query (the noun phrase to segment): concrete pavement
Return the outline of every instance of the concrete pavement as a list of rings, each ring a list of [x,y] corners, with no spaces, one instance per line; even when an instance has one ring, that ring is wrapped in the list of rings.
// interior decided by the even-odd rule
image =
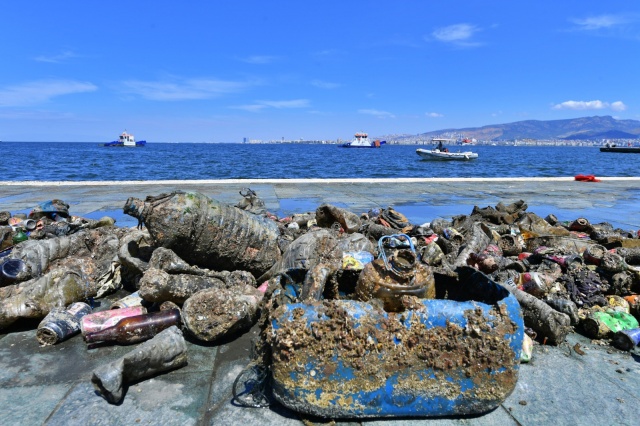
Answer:
[[[409,178],[387,179],[305,179],[166,181],[53,182],[0,182],[0,209],[15,212],[28,212],[36,203],[55,198],[62,199],[71,205],[72,214],[94,218],[106,215],[115,217],[119,226],[132,226],[135,220],[121,212],[127,198],[132,196],[143,199],[148,195],[154,195],[178,189],[197,191],[223,202],[235,204],[242,198],[238,192],[248,186],[255,191],[270,211],[281,216],[313,210],[324,202],[348,208],[357,213],[373,208],[393,206],[416,224],[436,218],[470,213],[474,205],[484,207],[502,202],[507,203],[523,199],[529,204],[529,210],[543,216],[553,212],[560,220],[572,220],[583,215],[593,223],[607,221],[625,228],[640,228],[640,177],[602,178],[600,182],[579,182],[570,177],[552,178],[463,178],[425,179]]]

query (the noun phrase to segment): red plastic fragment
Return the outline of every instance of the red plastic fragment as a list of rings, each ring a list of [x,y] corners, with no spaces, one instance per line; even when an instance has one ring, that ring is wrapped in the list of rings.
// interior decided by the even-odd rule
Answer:
[[[575,176],[575,180],[577,181],[594,182],[600,182],[601,180],[596,178],[594,175],[585,175],[579,174]]]

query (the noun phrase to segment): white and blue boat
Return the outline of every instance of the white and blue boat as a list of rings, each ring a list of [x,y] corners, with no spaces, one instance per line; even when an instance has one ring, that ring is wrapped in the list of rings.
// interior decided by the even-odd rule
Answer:
[[[104,147],[142,147],[146,146],[146,140],[139,141],[135,141],[134,135],[127,133],[126,130],[120,135],[118,140],[110,142],[103,144]]]

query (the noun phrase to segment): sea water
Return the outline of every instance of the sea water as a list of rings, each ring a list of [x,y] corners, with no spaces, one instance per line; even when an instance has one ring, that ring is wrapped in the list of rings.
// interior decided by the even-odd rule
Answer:
[[[0,146],[4,160],[0,164],[0,181],[86,181],[244,179],[370,178],[541,177],[564,177],[585,174],[601,177],[623,177],[638,176],[637,162],[640,158],[639,154],[601,153],[597,147],[470,146],[464,148],[478,153],[480,158],[469,161],[437,161],[421,159],[416,153],[417,148],[430,149],[429,145],[385,145],[377,149],[352,149],[320,144],[217,144],[191,143],[149,143],[143,148],[126,148],[104,147],[97,143],[28,142],[1,142]],[[461,146],[449,146],[451,152],[462,150]]]

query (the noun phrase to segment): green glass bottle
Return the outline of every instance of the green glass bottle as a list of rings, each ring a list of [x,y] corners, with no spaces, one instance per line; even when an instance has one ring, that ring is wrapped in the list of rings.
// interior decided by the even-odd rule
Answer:
[[[17,228],[15,233],[13,236],[13,244],[17,244],[28,239],[28,237],[23,228]]]

